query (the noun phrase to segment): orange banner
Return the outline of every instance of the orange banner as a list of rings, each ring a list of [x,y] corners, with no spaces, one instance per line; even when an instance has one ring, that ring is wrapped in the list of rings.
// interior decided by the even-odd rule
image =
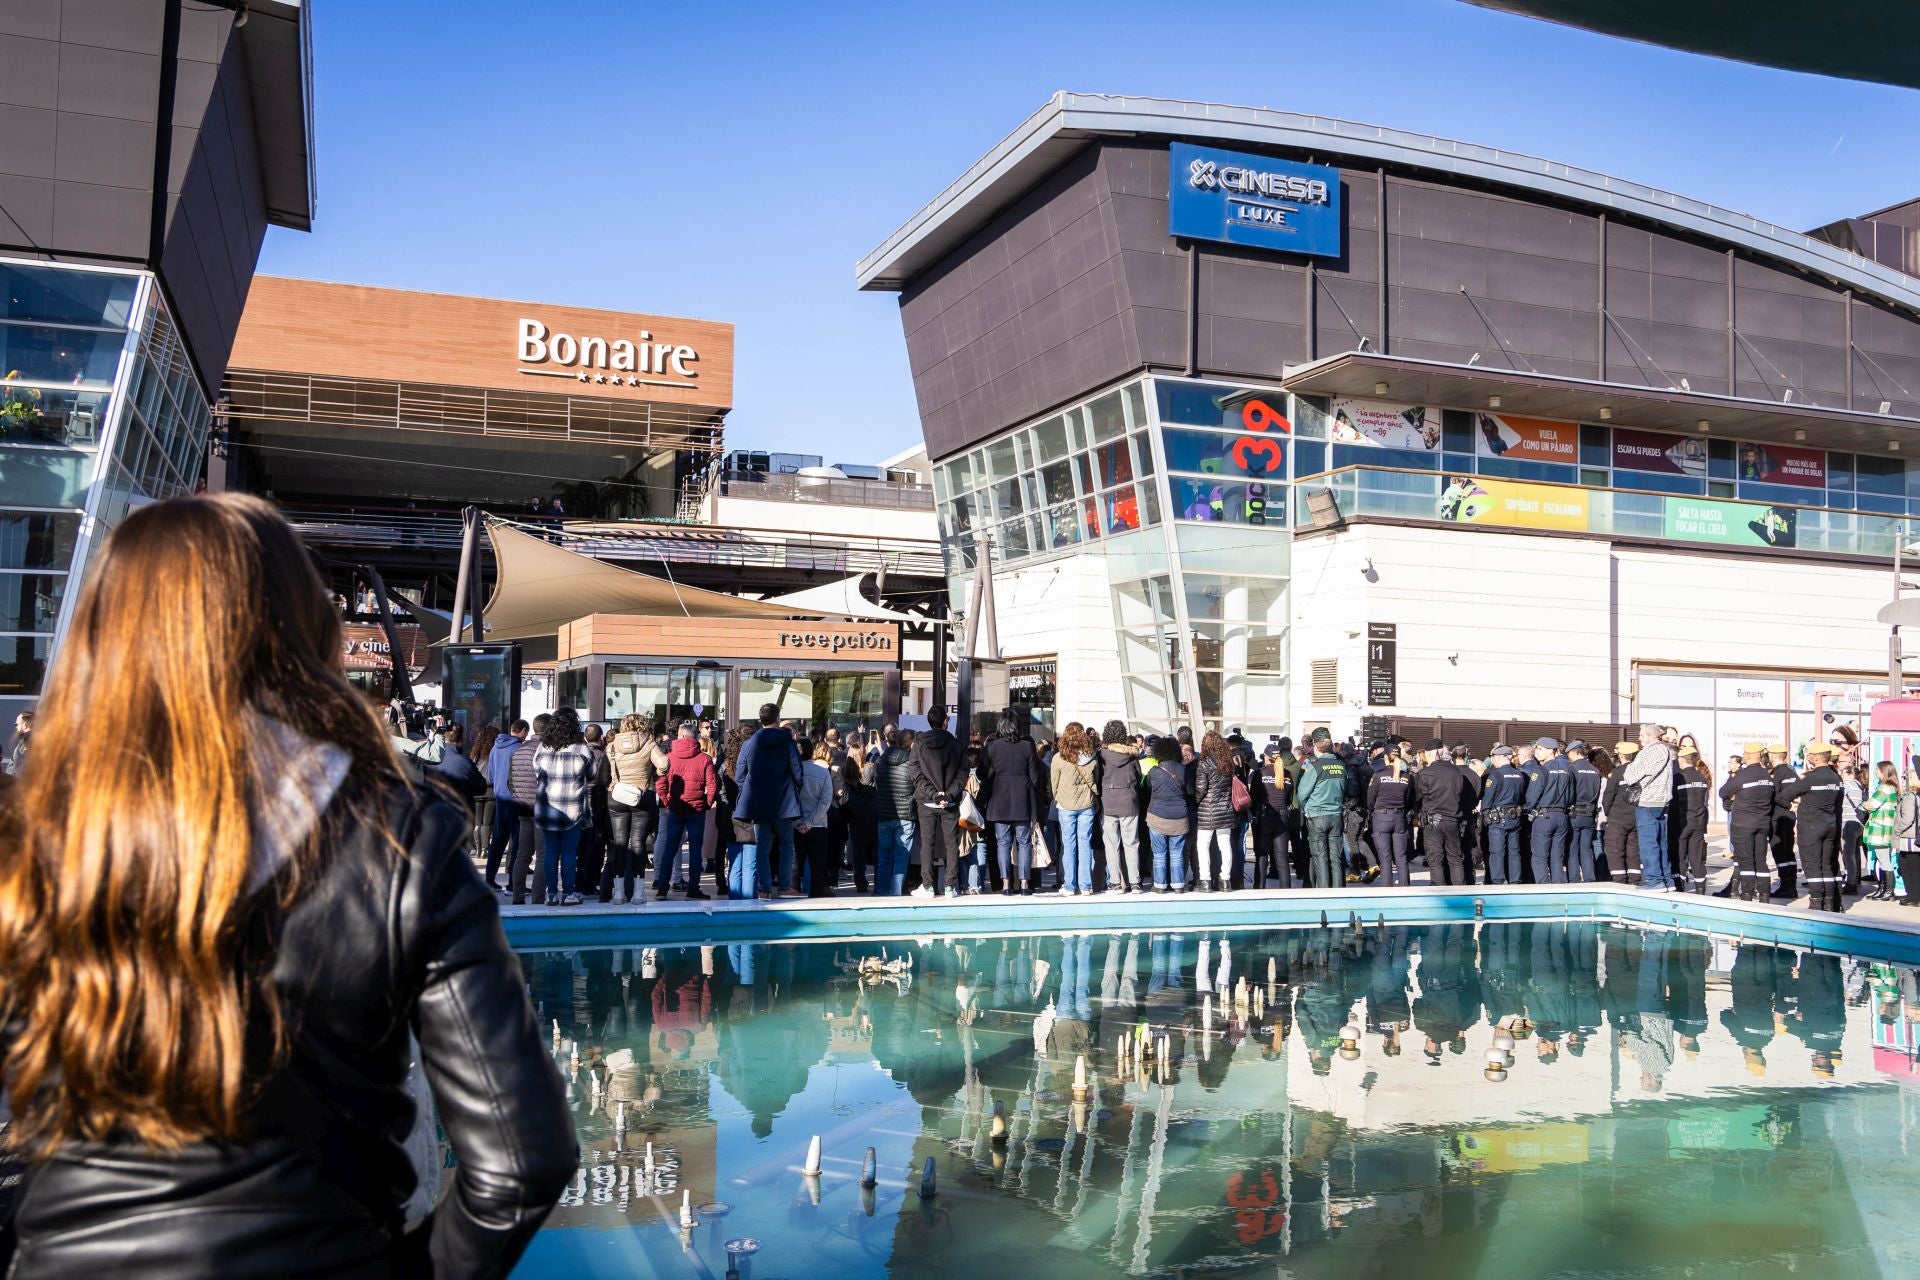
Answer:
[[[1579,428],[1578,424],[1479,412],[1475,417],[1478,453],[1484,457],[1502,457],[1534,461],[1574,464],[1578,461]]]

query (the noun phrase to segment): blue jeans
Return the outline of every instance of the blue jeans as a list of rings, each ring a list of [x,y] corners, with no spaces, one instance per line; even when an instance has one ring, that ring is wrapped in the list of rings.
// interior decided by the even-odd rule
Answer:
[[[545,828],[541,860],[542,876],[549,895],[559,895],[574,882],[578,844],[585,829],[585,819],[563,828]]]
[[[1662,806],[1635,806],[1635,823],[1642,869],[1642,888],[1671,888],[1673,884],[1667,840],[1667,810]]]
[[[756,895],[761,877],[761,868],[757,844],[730,842],[728,846],[727,895],[732,900],[752,900]]]
[[[668,892],[684,838],[688,846],[687,878],[690,888],[697,890],[702,870],[701,854],[706,818],[706,812],[678,813],[666,808],[660,815],[661,827],[655,851],[656,867],[654,885],[656,893]]]
[[[1183,833],[1170,835],[1149,828],[1152,853],[1152,872],[1154,887],[1158,889],[1169,888],[1171,870],[1179,870],[1184,885],[1186,837]]]
[[[1061,809],[1059,813],[1063,859],[1061,870],[1061,881],[1064,888],[1086,894],[1093,892],[1093,855],[1092,836],[1096,810],[1092,806],[1077,810]]]
[[[899,896],[903,893],[912,850],[911,830],[910,823],[904,820],[882,820],[878,825],[875,870],[875,894]],[[930,890],[935,886],[928,884]]]
[[[997,822],[993,824],[999,856],[999,863],[1004,887],[1017,891],[1025,887],[1031,873],[1031,847],[1032,825],[1030,820],[1014,822]],[[1012,857],[1017,847],[1017,859]]]
[[[761,850],[763,862],[769,865],[773,881],[778,889],[797,888],[799,881],[795,849],[795,830],[798,819],[778,819],[756,823],[756,846]]]

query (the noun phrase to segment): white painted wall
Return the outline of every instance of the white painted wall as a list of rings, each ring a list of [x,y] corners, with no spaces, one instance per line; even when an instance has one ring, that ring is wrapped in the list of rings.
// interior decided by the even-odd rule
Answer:
[[[1001,652],[1010,662],[1057,656],[1056,699],[1058,725],[1076,721],[1097,726],[1112,718],[1126,719],[1106,557],[1098,553],[1075,555],[993,575]]]
[[[938,531],[935,513],[930,507],[921,509],[866,507],[778,501],[757,501],[716,494],[709,494],[702,507],[702,523],[724,527],[814,533],[826,536],[922,539],[935,544],[930,550],[937,550]]]
[[[1872,619],[1891,592],[1889,570],[1688,551],[1614,547],[1609,542],[1476,530],[1358,526],[1336,534],[1296,539],[1294,550],[1293,723],[1324,721],[1347,733],[1368,713],[1491,719],[1625,721],[1633,717],[1635,665],[1711,664],[1739,670],[1872,672],[1885,667],[1886,631]],[[1368,622],[1398,624],[1399,706],[1365,707],[1365,635]],[[1315,707],[1311,701],[1311,662],[1339,658],[1339,707]],[[1377,582],[1363,575],[1370,560]]]

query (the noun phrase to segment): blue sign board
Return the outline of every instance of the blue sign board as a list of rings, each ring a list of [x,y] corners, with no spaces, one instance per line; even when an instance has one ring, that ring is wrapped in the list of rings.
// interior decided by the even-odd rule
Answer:
[[[1339,173],[1333,168],[1175,142],[1171,145],[1169,223],[1171,235],[1319,256],[1340,256],[1342,228]]]

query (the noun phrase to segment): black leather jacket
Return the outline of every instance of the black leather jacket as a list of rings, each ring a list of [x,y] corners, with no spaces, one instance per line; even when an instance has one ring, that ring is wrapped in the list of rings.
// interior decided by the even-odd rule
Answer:
[[[274,979],[294,1025],[292,1054],[254,1111],[255,1138],[226,1149],[200,1145],[170,1156],[131,1146],[70,1146],[31,1173],[17,1208],[14,1280],[44,1277],[365,1276],[505,1277],[576,1170],[578,1153],[562,1080],[537,1031],[517,959],[507,945],[494,898],[473,868],[464,846],[471,822],[451,805],[395,788],[386,799],[397,850],[369,824],[351,829],[284,921]],[[458,1166],[428,1225],[400,1236],[400,1208],[418,1181],[403,1147],[415,1110],[407,1092],[410,1027],[418,1040],[424,1069]]]

